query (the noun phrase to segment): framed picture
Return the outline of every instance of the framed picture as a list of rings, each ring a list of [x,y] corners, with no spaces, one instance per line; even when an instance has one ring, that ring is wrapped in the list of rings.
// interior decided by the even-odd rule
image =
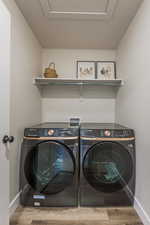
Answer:
[[[96,65],[94,61],[77,61],[77,79],[95,79],[96,75]]]
[[[96,66],[97,72],[97,79],[102,80],[112,80],[116,79],[116,63],[111,61],[103,61],[101,62],[97,62],[97,68]]]

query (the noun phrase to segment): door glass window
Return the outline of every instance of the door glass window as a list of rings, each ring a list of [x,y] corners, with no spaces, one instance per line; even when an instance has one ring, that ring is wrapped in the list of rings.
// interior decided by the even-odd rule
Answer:
[[[128,184],[128,183],[132,176],[133,165],[132,162],[132,158],[127,150],[121,145],[117,143],[113,142],[105,142],[94,145],[89,151],[88,151],[84,159],[83,164],[83,168],[84,174],[87,180],[96,190],[106,192],[113,192],[117,191],[121,189]]]
[[[32,188],[39,192],[47,194],[54,194],[59,192],[63,190],[72,183],[73,178],[75,169],[75,165],[73,156],[69,150],[68,148],[61,144],[56,142],[45,142],[38,144],[29,154],[26,160],[25,165],[25,173],[28,181]]]

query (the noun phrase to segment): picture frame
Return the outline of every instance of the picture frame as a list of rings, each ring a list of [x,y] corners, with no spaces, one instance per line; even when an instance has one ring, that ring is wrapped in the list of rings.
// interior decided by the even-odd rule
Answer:
[[[96,66],[96,78],[99,80],[115,80],[116,78],[116,62],[112,61],[97,61]]]
[[[77,79],[86,80],[86,79],[89,80],[95,80],[96,78],[96,62],[94,61],[77,61]]]

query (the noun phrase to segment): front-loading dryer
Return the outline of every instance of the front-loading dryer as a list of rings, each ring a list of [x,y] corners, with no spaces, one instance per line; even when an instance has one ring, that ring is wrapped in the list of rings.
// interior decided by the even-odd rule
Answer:
[[[83,206],[129,206],[133,205],[135,189],[135,140],[134,131],[125,127],[121,126],[117,124],[94,124],[81,124],[80,135],[80,152],[81,150],[80,159],[80,205]]]
[[[21,153],[20,174],[21,205],[26,206],[51,206],[55,207],[60,206],[73,207],[78,205],[78,178],[79,164],[78,166],[79,158],[79,128],[72,127],[67,123],[45,123],[29,128],[25,129],[24,136]]]

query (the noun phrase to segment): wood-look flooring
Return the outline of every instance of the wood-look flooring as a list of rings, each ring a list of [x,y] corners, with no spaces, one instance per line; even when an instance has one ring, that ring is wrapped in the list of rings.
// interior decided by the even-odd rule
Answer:
[[[135,210],[132,208],[27,208],[19,207],[11,218],[10,221],[10,225],[143,225]]]

